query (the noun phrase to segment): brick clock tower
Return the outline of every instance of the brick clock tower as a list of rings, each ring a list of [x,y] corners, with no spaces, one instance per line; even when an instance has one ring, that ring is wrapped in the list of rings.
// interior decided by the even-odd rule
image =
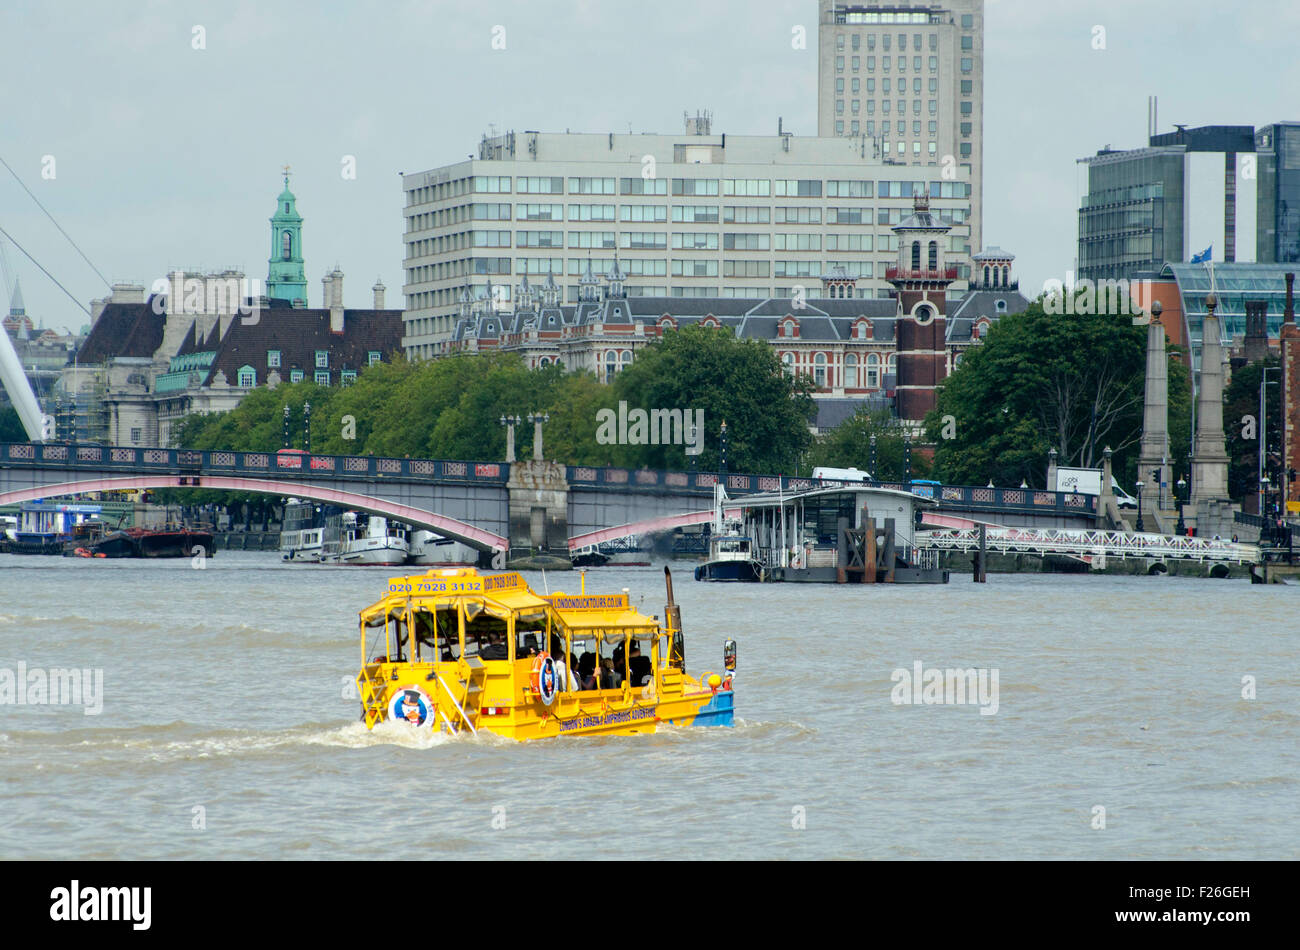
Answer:
[[[947,375],[946,318],[946,289],[957,277],[957,268],[947,266],[944,247],[949,227],[930,211],[928,195],[915,196],[913,213],[892,229],[897,238],[899,256],[897,266],[886,268],[886,279],[896,288],[898,305],[895,336],[896,358],[896,405],[899,418],[919,422],[936,404],[936,388]]]

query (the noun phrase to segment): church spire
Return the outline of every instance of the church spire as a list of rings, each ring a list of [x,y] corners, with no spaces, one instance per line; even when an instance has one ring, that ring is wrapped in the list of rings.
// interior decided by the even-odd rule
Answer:
[[[268,263],[267,294],[270,298],[288,300],[298,306],[306,306],[307,288],[301,243],[303,219],[296,209],[296,198],[289,188],[290,167],[286,165],[283,169],[284,188],[278,197],[275,214],[270,218],[272,246]]]

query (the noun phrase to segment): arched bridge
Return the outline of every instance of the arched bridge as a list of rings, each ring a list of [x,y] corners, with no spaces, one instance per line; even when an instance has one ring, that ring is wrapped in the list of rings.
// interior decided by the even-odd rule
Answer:
[[[562,551],[709,521],[715,485],[722,484],[731,499],[759,492],[794,491],[837,483],[777,475],[639,470],[533,462],[516,463],[233,451],[206,451],[56,443],[0,443],[0,505],[44,497],[130,489],[193,488],[232,490],[302,498],[378,514],[429,529],[480,550],[531,547]],[[1000,524],[1088,528],[1096,518],[1096,497],[1038,490],[916,484],[911,489],[936,500],[938,510]],[[908,487],[885,482],[886,489]]]

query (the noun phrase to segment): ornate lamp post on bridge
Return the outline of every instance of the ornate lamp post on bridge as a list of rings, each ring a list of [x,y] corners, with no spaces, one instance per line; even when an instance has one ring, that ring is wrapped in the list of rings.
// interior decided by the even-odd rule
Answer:
[[[1138,533],[1144,532],[1144,524],[1142,514],[1142,498],[1144,483],[1141,479],[1136,482],[1137,502],[1137,517],[1135,529]]]
[[[310,417],[311,408],[309,402],[304,402],[304,449],[306,453],[310,454],[311,450],[311,440]]]
[[[534,424],[534,434],[533,457],[534,461],[543,461],[543,446],[542,423],[549,421],[549,413],[530,413],[528,416],[528,421]]]
[[[727,426],[725,419],[721,422],[720,433],[720,470],[723,474],[727,472],[727,455],[728,443]]]
[[[1176,503],[1178,515],[1176,531],[1180,537],[1186,535],[1186,530],[1183,513],[1183,508],[1187,487],[1187,483],[1183,478],[1179,478],[1176,484]]]
[[[870,454],[869,459],[870,473],[872,478],[879,481],[879,474],[877,470],[877,438],[874,432],[870,436]]]
[[[290,406],[286,404],[283,410],[283,433],[282,440],[284,449],[289,449],[291,446],[290,441],[291,437],[290,430]]]
[[[506,463],[513,463],[516,461],[515,449],[515,427],[520,424],[522,420],[518,415],[512,416],[508,416],[502,415],[499,420],[500,425],[507,429]]]

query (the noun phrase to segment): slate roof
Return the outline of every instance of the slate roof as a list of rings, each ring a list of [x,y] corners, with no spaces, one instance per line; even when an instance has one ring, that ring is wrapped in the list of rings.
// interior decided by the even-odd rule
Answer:
[[[240,368],[247,365],[257,370],[257,383],[262,386],[271,370],[267,363],[267,350],[279,350],[281,355],[280,377],[288,382],[290,370],[301,369],[309,380],[316,370],[315,351],[327,349],[332,383],[337,385],[341,370],[360,370],[368,366],[368,352],[379,351],[384,361],[390,361],[394,353],[401,353],[402,310],[344,310],[344,334],[336,335],[330,332],[330,311],[326,309],[300,309],[289,306],[287,301],[274,301],[261,311],[257,323],[250,324],[237,317],[232,319],[224,337],[218,342],[213,331],[205,339],[196,341],[192,328],[178,354],[217,351],[203,384],[210,384],[218,371],[223,372],[230,385],[236,385]]]
[[[162,342],[166,318],[165,313],[154,313],[152,295],[147,303],[109,303],[105,307],[76,356],[78,363],[97,363],[107,359],[122,357],[136,357],[151,358]]]

